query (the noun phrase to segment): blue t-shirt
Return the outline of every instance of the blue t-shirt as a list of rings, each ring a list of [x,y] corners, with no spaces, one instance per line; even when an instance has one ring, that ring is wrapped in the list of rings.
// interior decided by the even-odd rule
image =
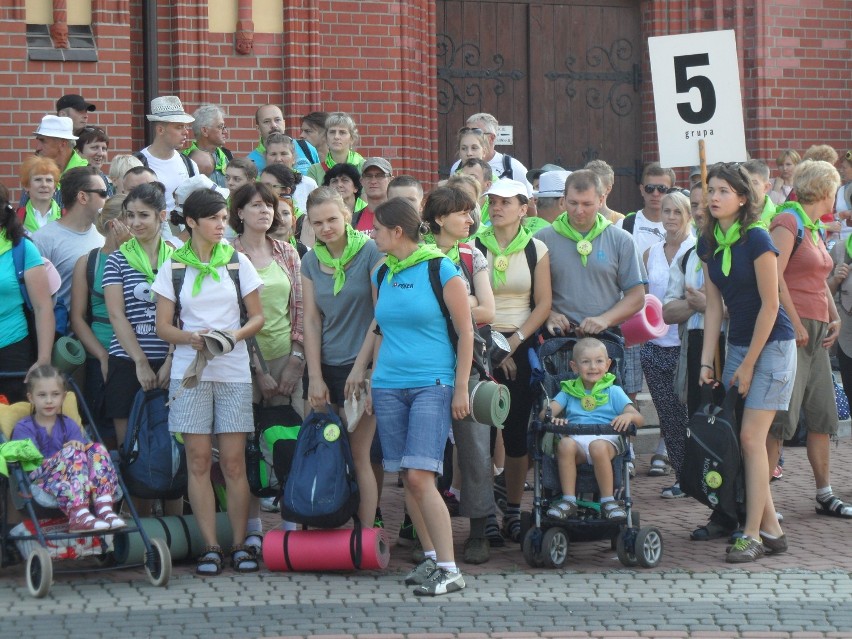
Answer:
[[[769,250],[778,256],[779,251],[774,245],[768,232],[761,228],[747,229],[746,234],[731,248],[731,269],[728,277],[721,272],[722,254],[721,250],[707,260],[706,255],[708,248],[704,238],[699,236],[696,251],[700,258],[708,263],[708,270],[711,281],[720,291],[729,312],[729,322],[727,336],[729,343],[740,346],[748,346],[751,342],[758,314],[762,304],[757,284],[754,261]],[[767,341],[793,340],[795,336],[791,322],[783,307],[779,307],[779,311],[771,332]]]
[[[0,310],[0,348],[16,343],[28,336],[28,329],[23,307],[23,298],[21,294],[13,257],[13,248],[0,255]],[[25,246],[24,253],[24,271],[28,270],[37,266],[43,265],[43,259],[34,243],[26,239],[21,239]]]
[[[430,285],[427,260],[395,274],[391,283],[383,281],[375,310],[375,316],[383,336],[371,384],[377,388],[416,388],[439,384],[454,386],[456,357],[447,332],[447,324]],[[442,258],[440,266],[440,280],[443,287],[451,277],[459,277],[456,266],[448,258]],[[372,283],[376,284],[377,271],[371,275]]]
[[[626,406],[632,404],[632,402],[621,387],[614,385],[605,390],[609,398],[608,402],[589,411],[582,407],[581,400],[562,391],[558,393],[554,401],[564,408],[564,416],[571,424],[610,424],[617,416],[622,414]]]

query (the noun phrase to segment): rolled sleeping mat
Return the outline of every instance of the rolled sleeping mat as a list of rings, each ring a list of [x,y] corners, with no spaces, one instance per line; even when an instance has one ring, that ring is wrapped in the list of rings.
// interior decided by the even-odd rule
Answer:
[[[644,307],[620,326],[626,347],[642,344],[650,340],[662,337],[668,331],[668,326],[663,319],[662,304],[658,298],[650,294],[646,294]]]
[[[76,339],[66,336],[62,336],[55,342],[52,353],[52,365],[61,371],[70,375],[85,362],[86,354],[85,350],[81,342]]]
[[[273,530],[266,533],[263,542],[263,560],[267,568],[272,571],[300,572],[305,571],[318,572],[352,570],[373,570],[387,568],[390,558],[389,545],[385,531],[381,528],[345,529],[294,531]]]
[[[178,561],[199,556],[206,545],[194,515],[185,515],[140,519],[141,526],[150,538],[162,538],[169,548],[173,560]],[[144,562],[145,549],[140,532],[116,532],[114,538],[114,556],[117,564],[138,564]],[[225,549],[233,544],[233,535],[227,512],[216,513],[216,532],[218,543]]]
[[[470,406],[470,414],[462,421],[469,421],[488,425],[502,429],[510,409],[510,394],[508,388],[491,380],[484,380],[470,379],[468,385]]]

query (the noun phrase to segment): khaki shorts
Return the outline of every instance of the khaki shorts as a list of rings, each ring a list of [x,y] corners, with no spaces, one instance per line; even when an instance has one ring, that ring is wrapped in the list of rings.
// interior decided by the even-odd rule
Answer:
[[[807,345],[797,348],[797,365],[794,385],[788,411],[777,411],[770,430],[770,435],[776,439],[786,440],[792,438],[797,428],[801,411],[803,411],[808,432],[822,434],[835,435],[838,430],[838,417],[829,354],[821,344],[827,332],[827,323],[803,318],[802,322],[809,337]]]

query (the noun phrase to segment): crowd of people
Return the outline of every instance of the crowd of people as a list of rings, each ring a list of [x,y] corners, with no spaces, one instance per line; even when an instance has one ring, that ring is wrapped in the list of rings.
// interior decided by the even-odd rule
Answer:
[[[345,400],[364,396],[368,411],[349,432],[360,493],[359,520],[366,526],[380,525],[383,472],[400,473],[407,511],[399,541],[413,542],[417,565],[405,579],[418,595],[437,595],[465,588],[453,549],[450,513],[470,520],[462,560],[475,564],[488,561],[491,546],[521,542],[521,504],[530,465],[527,432],[533,406],[528,352],[542,337],[612,333],[644,306],[646,292],[664,301],[665,335],[626,351],[624,379],[611,378],[605,349],[595,339],[578,342],[572,365],[579,381],[565,386],[552,409],[582,423],[584,410],[612,401],[605,418],[620,429],[643,422],[634,403],[646,383],[660,419],[661,437],[647,472],[674,475],[662,498],[680,498],[687,418],[699,406],[700,384],[733,386],[745,400],[740,424],[747,497],[739,522],[715,514],[691,534],[696,541],[735,536],[725,561],[739,563],[788,549],[770,491],[770,480],[803,409],[818,512],[852,519],[852,507],[835,495],[830,484],[830,437],[838,431],[830,357],[835,347],[844,387],[852,391],[852,150],[842,160],[826,144],[780,155],[776,180],[761,160],[711,166],[704,186],[697,166],[682,189],[673,170],[653,163],[644,168],[638,189],[643,208],[622,215],[606,203],[616,175],[604,160],[572,172],[551,164],[529,172],[516,158],[496,151],[497,120],[488,113],[473,114],[459,131],[451,177],[433,188],[394,171],[390,160],[358,154],[359,131],[351,114],[315,112],[302,117],[300,138],[289,137],[281,108],[267,103],[256,110],[258,145],[244,158],[228,149],[225,111],[209,103],[188,114],[177,96],[157,97],[151,104],[152,143],[137,152],[110,157],[106,131],[87,122],[96,107],[78,95],[63,96],[35,130],[35,154],[22,162],[19,200],[0,184],[0,370],[28,372],[28,386],[4,378],[0,390],[11,402],[30,397],[35,415],[21,430],[52,460],[32,477],[64,488],[62,504],[77,531],[123,526],[107,488],[96,490],[89,511],[81,482],[65,476],[70,461],[90,464],[108,485],[111,471],[99,446],[80,446],[81,434],[57,417],[56,397],[65,387],[49,367],[54,335],[74,334],[88,353],[83,373],[86,401],[122,442],[136,391],[168,388],[170,400],[169,430],[184,439],[188,469],[188,498],[206,543],[196,569],[201,576],[221,573],[226,555],[216,538],[215,497],[209,476],[215,446],[225,483],[234,544],[228,554],[235,571],[258,571],[262,539],[261,502],[249,493],[244,454],[254,404],[292,404],[300,414],[330,406],[342,415]],[[511,407],[502,432],[471,420],[468,393],[475,327],[487,325],[504,336],[510,349],[493,374],[510,391]],[[563,494],[547,512],[557,520],[576,511],[573,480],[576,462],[612,459],[618,446],[565,438],[557,448]],[[601,511],[610,519],[626,516],[604,476]],[[439,492],[448,438],[456,445],[453,482]],[[51,298],[45,259],[58,271],[62,282]],[[222,345],[223,354],[198,364],[211,339]],[[506,492],[502,514],[494,501],[495,480]],[[20,274],[12,257],[21,243],[24,259]],[[163,511],[179,514],[183,501],[172,500]],[[136,501],[144,515],[153,504]],[[846,185],[834,166],[840,159]]]

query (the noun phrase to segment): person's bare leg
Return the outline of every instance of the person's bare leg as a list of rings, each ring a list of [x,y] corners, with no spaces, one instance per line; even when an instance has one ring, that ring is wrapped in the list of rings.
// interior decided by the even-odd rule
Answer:
[[[747,499],[746,506],[746,519],[743,531],[745,535],[755,539],[759,538],[761,525],[765,526],[764,530],[774,536],[780,536],[782,532],[775,513],[769,486],[769,461],[766,442],[769,429],[775,414],[775,410],[762,410],[745,408],[743,416],[740,439],[745,470],[746,490]]]
[[[455,563],[450,516],[445,504],[435,484],[435,473],[423,470],[409,469],[404,478],[406,489],[418,507],[417,515],[422,519],[418,523],[413,514],[409,511],[419,535],[421,530],[425,530],[434,549],[439,563]],[[421,535],[424,550],[427,550],[426,541]]]

